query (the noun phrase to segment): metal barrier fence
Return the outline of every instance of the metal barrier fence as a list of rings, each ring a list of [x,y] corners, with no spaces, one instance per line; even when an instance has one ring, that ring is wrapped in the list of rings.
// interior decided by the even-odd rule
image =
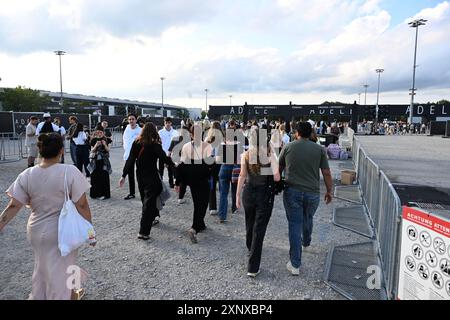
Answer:
[[[123,137],[122,133],[122,129],[120,127],[116,127],[112,129],[111,128],[112,138],[111,136],[112,142],[111,147],[114,148],[118,148],[123,146],[123,141],[122,137]]]
[[[24,155],[24,150],[23,146],[24,134],[17,134],[13,132],[7,133],[0,133],[0,163],[4,163],[9,162],[18,161],[22,159]]]
[[[25,134],[23,133],[17,134],[13,132],[9,132],[5,133],[0,133],[0,164],[3,163],[18,161],[28,157],[28,151],[25,145]],[[111,136],[112,141],[111,148],[119,148],[123,146],[122,133],[120,127],[116,127],[111,129],[112,137]],[[64,138],[65,153],[70,155],[70,141]]]
[[[363,202],[367,208],[371,222],[378,245],[379,254],[388,297],[393,300],[397,295],[399,258],[400,256],[400,241],[401,219],[402,208],[400,198],[389,180],[383,171],[379,169],[378,165],[370,158],[355,137],[354,142],[353,154]]]

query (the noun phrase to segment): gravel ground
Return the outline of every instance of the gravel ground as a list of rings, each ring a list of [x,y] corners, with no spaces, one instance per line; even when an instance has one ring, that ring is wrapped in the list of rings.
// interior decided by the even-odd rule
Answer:
[[[199,243],[194,245],[190,243],[186,233],[192,222],[192,201],[189,191],[186,196],[187,203],[181,205],[177,203],[175,194],[161,213],[161,223],[152,229],[151,240],[145,243],[136,238],[140,219],[141,203],[139,198],[128,201],[122,200],[128,190],[127,184],[123,190],[117,187],[122,165],[122,149],[113,149],[111,156],[114,173],[111,177],[112,200],[89,200],[99,243],[95,248],[83,247],[79,253],[78,264],[90,274],[85,286],[87,293],[85,299],[116,299],[159,300],[183,299],[192,300],[213,299],[234,300],[238,299],[337,300],[345,299],[326,285],[323,281],[324,264],[331,244],[347,244],[365,241],[363,237],[335,226],[331,222],[333,208],[352,205],[336,199],[328,206],[322,202],[316,214],[312,245],[303,255],[303,262],[299,277],[292,277],[286,269],[289,248],[287,222],[281,196],[277,196],[274,209],[265,240],[261,265],[261,274],[255,279],[250,279],[246,276],[247,250],[245,244],[245,219],[242,211],[237,214],[229,214],[229,223],[219,224],[216,216],[206,215],[208,230],[198,235]],[[29,209],[23,209],[18,215],[0,234],[0,300],[26,299],[31,289],[31,278],[33,267],[33,253],[26,239],[26,225]],[[19,162],[0,164],[0,186],[4,192],[26,165],[26,160]],[[9,200],[3,192],[0,197],[0,205],[3,210]],[[333,175],[339,172],[338,161],[331,161]],[[65,161],[71,161],[68,154]]]

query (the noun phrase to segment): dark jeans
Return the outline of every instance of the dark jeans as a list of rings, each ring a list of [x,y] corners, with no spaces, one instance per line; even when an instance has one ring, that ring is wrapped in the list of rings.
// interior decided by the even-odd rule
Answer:
[[[76,150],[76,145],[71,139],[70,146],[70,154],[72,161],[75,166],[77,166],[77,160],[76,162],[77,157]]]
[[[204,220],[208,206],[208,201],[209,197],[210,187],[208,180],[204,180],[206,181],[201,181],[197,183],[190,186],[194,206],[194,210],[193,223],[192,228],[197,232],[203,231],[206,227]]]
[[[255,273],[259,271],[261,259],[263,243],[268,223],[271,217],[273,207],[274,206],[268,203],[267,192],[267,186],[253,186],[247,183],[244,188],[242,201],[245,212],[246,232],[246,245],[250,253],[248,264],[248,272]]]
[[[299,191],[289,186],[284,192],[283,197],[284,205],[286,212],[289,228],[290,255],[290,259],[293,267],[299,268],[301,264],[302,250],[302,243],[305,247],[310,245],[313,228],[313,217],[319,205],[320,199],[320,194]]]
[[[213,174],[210,179],[210,187],[209,206],[209,210],[217,210],[217,197],[216,192],[217,188],[217,184],[219,180],[219,179],[218,175],[214,176]]]
[[[167,168],[169,179],[169,184],[171,187],[174,186],[174,175],[173,170],[171,166],[168,166]],[[159,162],[159,172],[162,180],[164,180],[164,171],[165,165],[162,159],[160,159]]]
[[[89,171],[87,169],[89,162],[90,147],[87,145],[77,145],[76,148],[76,165],[80,172],[83,172],[83,166],[85,170],[86,177],[89,177],[90,175]]]
[[[232,212],[237,211],[236,204],[236,199],[237,183],[231,183],[232,179],[232,173],[234,165],[222,164],[219,175],[220,199],[218,215],[221,220],[226,220],[227,216],[228,206],[228,196],[230,187],[230,183],[231,184],[232,192]]]
[[[156,216],[159,216],[159,211],[156,205],[156,199],[160,194],[162,189],[154,186],[154,185],[145,184],[141,182],[138,185],[142,203],[142,215],[140,225],[140,234],[145,236],[149,236],[152,226],[154,220]]]

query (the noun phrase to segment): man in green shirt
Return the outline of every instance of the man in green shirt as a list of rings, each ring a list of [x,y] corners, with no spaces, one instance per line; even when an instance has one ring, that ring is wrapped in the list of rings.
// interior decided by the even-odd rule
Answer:
[[[301,264],[302,248],[310,245],[313,226],[313,217],[319,205],[320,199],[320,171],[321,171],[326,185],[327,191],[325,195],[325,200],[328,205],[332,200],[332,179],[327,157],[324,149],[319,145],[309,140],[312,132],[311,124],[307,122],[301,122],[297,124],[296,140],[286,145],[279,157],[280,171],[285,171],[285,176],[288,187],[284,192],[283,197],[289,228],[290,256],[290,260],[287,264],[287,269],[294,275],[299,275],[299,268]]]

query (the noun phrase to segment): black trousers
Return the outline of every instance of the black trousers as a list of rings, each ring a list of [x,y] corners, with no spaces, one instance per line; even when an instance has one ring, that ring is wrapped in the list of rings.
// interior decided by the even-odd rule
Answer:
[[[260,264],[264,239],[268,224],[271,217],[273,206],[268,203],[267,192],[267,186],[252,186],[246,183],[243,193],[243,206],[245,211],[246,233],[246,245],[250,253],[248,264],[248,272],[255,273],[259,271]]]
[[[169,166],[167,167],[169,179],[169,184],[171,187],[174,186],[174,174],[173,170],[171,166]],[[164,171],[165,165],[162,159],[159,159],[159,173],[162,179],[163,179],[164,175]]]
[[[131,195],[135,195],[135,171],[134,164],[133,166],[128,174],[129,190],[129,194]]]
[[[162,191],[162,187],[153,184],[149,184],[144,182],[138,181],[138,186],[141,198],[142,204],[142,215],[140,225],[140,234],[145,236],[149,236],[152,226],[154,220],[156,216],[159,216],[159,211],[156,205],[156,199]]]
[[[85,170],[86,177],[89,177],[90,175],[89,171],[87,169],[89,162],[90,147],[87,145],[77,145],[76,148],[76,165],[80,172],[83,172],[83,166]]]
[[[208,180],[204,180],[190,185],[190,188],[193,200],[194,208],[193,222],[192,227],[196,232],[200,232],[206,229],[206,226],[204,220],[208,206],[209,198],[210,186]]]
[[[187,188],[186,184],[182,183],[180,185],[180,191],[178,195],[178,199],[184,199],[185,193],[186,195]]]

